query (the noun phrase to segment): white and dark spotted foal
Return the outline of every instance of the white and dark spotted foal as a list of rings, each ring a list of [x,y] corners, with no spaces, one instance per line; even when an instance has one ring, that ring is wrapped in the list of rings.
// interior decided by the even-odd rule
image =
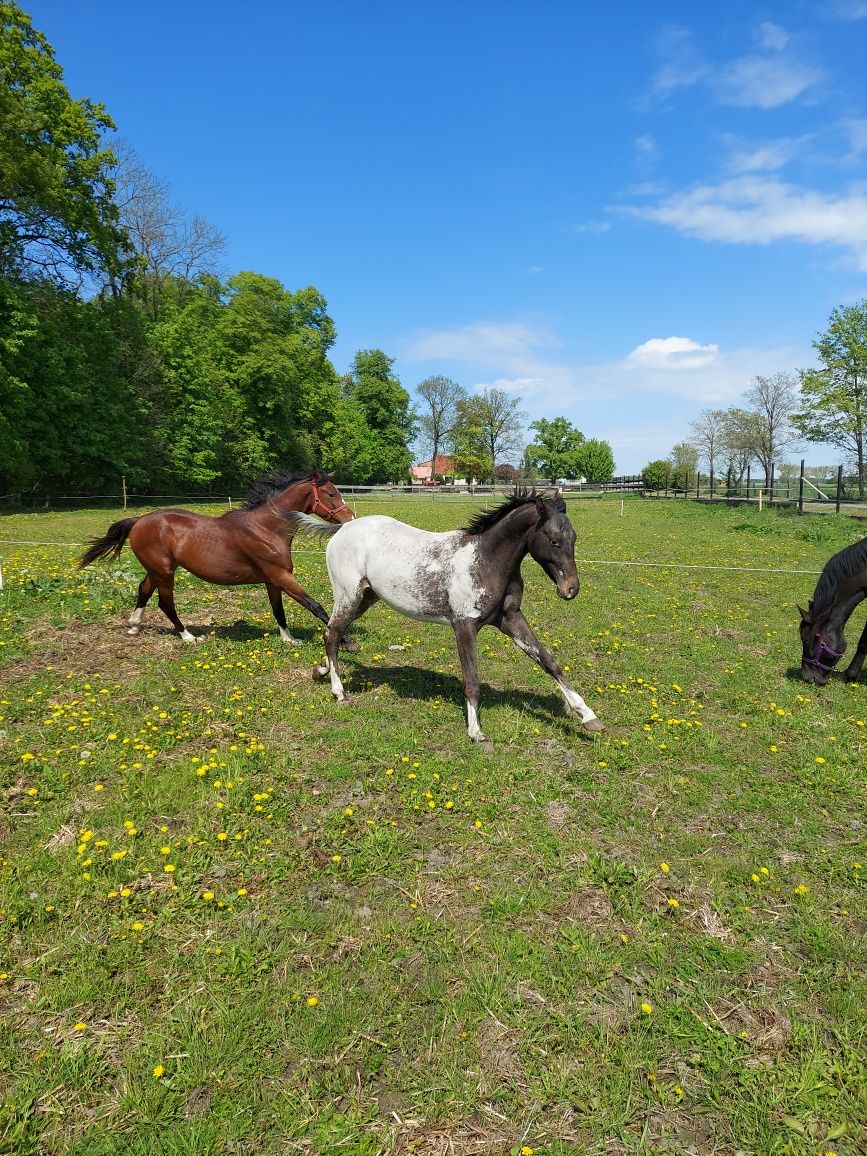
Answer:
[[[484,625],[496,626],[555,680],[565,698],[567,713],[580,719],[588,732],[603,731],[604,727],[533,632],[520,608],[524,588],[520,564],[528,553],[555,583],[560,598],[572,600],[580,588],[574,555],[575,534],[559,491],[552,499],[532,491],[520,490],[494,510],[478,515],[466,529],[434,534],[381,515],[365,516],[339,526],[327,525],[303,513],[287,512],[285,517],[295,529],[327,539],[326,560],[334,596],[334,607],[325,632],[326,661],[316,672],[330,679],[333,693],[339,702],[347,700],[338,665],[338,643],[350,624],[380,599],[399,612],[412,618],[451,625],[456,636],[466,699],[469,738],[486,742],[479,723],[480,688],[477,670],[477,634]]]

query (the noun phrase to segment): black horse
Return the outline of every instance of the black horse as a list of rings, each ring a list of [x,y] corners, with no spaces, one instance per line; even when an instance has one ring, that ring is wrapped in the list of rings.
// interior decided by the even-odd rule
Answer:
[[[556,681],[565,699],[568,714],[579,717],[587,731],[598,732],[605,728],[531,630],[520,609],[524,585],[520,565],[528,553],[555,584],[560,598],[572,600],[580,588],[574,555],[575,534],[559,492],[551,498],[520,488],[511,498],[490,512],[481,514],[466,528],[445,533],[431,533],[383,516],[366,516],[340,527],[326,525],[303,513],[288,512],[284,515],[293,527],[329,539],[326,551],[326,562],[334,593],[334,609],[325,632],[326,662],[317,671],[322,678],[330,675],[333,694],[341,702],[347,699],[337,661],[337,642],[349,625],[379,599],[407,616],[452,626],[456,637],[466,697],[469,738],[485,742],[478,720],[480,686],[477,671],[476,636],[484,625],[496,626]]]
[[[826,564],[820,576],[807,610],[798,607],[801,616],[800,635],[802,646],[801,674],[805,681],[825,686],[831,672],[845,652],[846,646],[843,630],[853,611],[867,595],[867,538],[839,551]],[[844,672],[844,678],[854,681],[858,678],[867,655],[867,625],[865,625],[852,660]]]

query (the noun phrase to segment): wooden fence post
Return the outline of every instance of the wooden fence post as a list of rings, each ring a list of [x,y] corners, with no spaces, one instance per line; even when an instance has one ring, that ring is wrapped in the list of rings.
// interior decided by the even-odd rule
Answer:
[[[799,494],[798,509],[799,515],[803,515],[803,504],[804,482],[804,476],[805,460],[802,458],[800,465],[799,488]]]
[[[838,468],[836,499],[836,513],[840,514],[840,503],[841,499],[840,497],[842,485],[842,480],[843,466],[841,463]]]

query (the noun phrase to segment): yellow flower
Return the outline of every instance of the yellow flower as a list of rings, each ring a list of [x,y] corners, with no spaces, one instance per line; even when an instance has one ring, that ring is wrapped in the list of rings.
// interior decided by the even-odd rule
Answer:
[[[668,863],[663,862],[659,865],[661,872],[665,873],[669,873],[670,867]]]
[[[669,908],[675,909],[679,907],[679,902],[676,898],[671,897],[667,901]]]
[[[314,1007],[319,1004],[319,1000],[317,996],[309,996],[306,1002],[309,1007]]]
[[[335,863],[339,863],[341,861],[342,857],[340,854],[336,853],[331,856],[331,861]]]
[[[165,1067],[161,1064],[157,1064],[153,1070],[153,1076],[158,1079],[162,1078],[165,1073]]]
[[[145,925],[141,921],[137,921],[132,924],[132,929],[139,932],[143,930]]]
[[[209,890],[202,893],[202,898],[207,901],[214,900],[214,892]]]
[[[521,1156],[533,1156],[534,1150],[533,1148],[527,1145],[522,1145],[520,1152]]]
[[[245,888],[239,888],[237,891],[237,895],[242,897],[247,895],[248,893],[247,889]]]
[[[82,1032],[87,1030],[88,1025],[84,1022],[80,1021],[74,1025],[72,1031]]]
[[[176,865],[168,863],[166,863],[164,867],[164,871],[168,873],[173,873],[176,869]]]
[[[825,757],[819,756],[814,760],[818,764],[824,764],[826,761]]]
[[[642,1002],[641,1006],[641,1010],[643,1014],[647,1015],[651,1015],[653,1011],[653,1008],[651,1004],[647,1002]]]
[[[802,883],[794,888],[794,893],[798,895],[803,895],[807,894],[809,890],[808,886]]]

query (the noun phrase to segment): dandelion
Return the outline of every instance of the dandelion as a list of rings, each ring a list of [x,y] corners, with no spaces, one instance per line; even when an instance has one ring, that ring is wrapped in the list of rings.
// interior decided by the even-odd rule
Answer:
[[[824,764],[826,761],[825,757],[819,756],[814,760],[818,764]]]
[[[640,1009],[643,1014],[648,1016],[653,1013],[653,1008],[651,1004],[647,1002],[641,1002]]]
[[[208,890],[202,893],[202,899],[208,901],[213,900],[215,896],[213,891]]]
[[[131,925],[133,930],[139,932],[143,931],[145,926],[141,921],[136,921]]]
[[[809,887],[802,883],[793,888],[796,895],[806,895],[809,891]]]
[[[88,1026],[86,1022],[79,1021],[74,1025],[72,1030],[78,1032],[82,1032],[87,1030]]]
[[[306,1002],[308,1007],[314,1007],[319,1004],[319,1000],[317,996],[313,995],[307,998]]]
[[[659,864],[659,868],[662,873],[666,874],[670,872],[670,867],[667,862],[663,862]]]
[[[533,1148],[527,1145],[522,1145],[520,1152],[520,1156],[533,1156],[534,1150]]]
[[[341,862],[342,856],[338,853],[336,853],[331,856],[331,861],[335,863]]]
[[[675,897],[670,897],[667,901],[668,906],[672,909],[677,909],[679,906],[679,902]]]
[[[161,1064],[157,1064],[153,1069],[153,1078],[159,1079],[163,1077],[165,1073],[165,1067]]]
[[[164,864],[164,871],[168,873],[172,873],[176,871],[176,865],[169,863]]]

